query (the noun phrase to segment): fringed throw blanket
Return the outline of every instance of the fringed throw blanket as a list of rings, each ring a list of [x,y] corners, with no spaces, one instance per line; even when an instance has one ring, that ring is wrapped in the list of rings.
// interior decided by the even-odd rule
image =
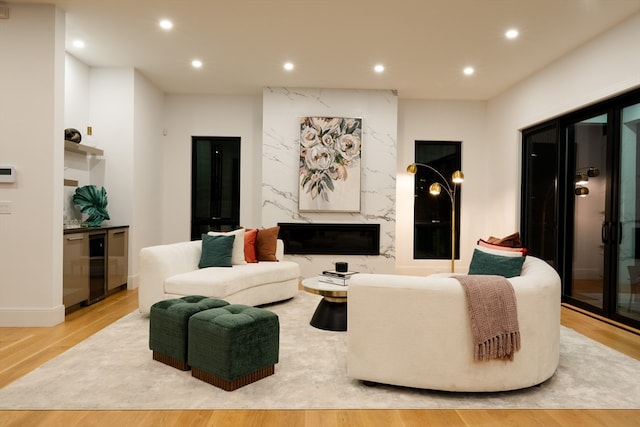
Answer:
[[[474,361],[485,361],[493,359],[508,360],[513,360],[515,351],[520,350],[520,336],[515,295],[513,288],[510,282],[502,276],[484,275],[455,276],[462,285],[466,295],[468,310],[470,317],[472,334],[474,342]]]

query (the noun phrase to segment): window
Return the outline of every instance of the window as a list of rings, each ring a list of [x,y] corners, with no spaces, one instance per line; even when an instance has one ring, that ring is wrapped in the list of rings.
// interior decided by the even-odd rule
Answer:
[[[439,196],[434,196],[429,193],[429,188],[431,184],[436,182],[444,186],[442,181],[444,177],[450,187],[455,187],[450,176],[456,171],[461,169],[461,142],[445,141],[415,141],[415,162],[427,165],[435,169],[441,174],[442,179],[438,174],[427,167],[418,166],[415,177],[414,192],[414,259],[451,259],[451,227],[452,207],[451,200],[444,190]],[[456,240],[455,245],[455,258],[459,258],[460,212],[460,186],[457,186],[454,205],[455,215]]]
[[[196,240],[201,239],[201,234],[212,230],[219,231],[232,230],[239,227],[240,196],[240,137],[192,137],[192,184],[191,239]]]

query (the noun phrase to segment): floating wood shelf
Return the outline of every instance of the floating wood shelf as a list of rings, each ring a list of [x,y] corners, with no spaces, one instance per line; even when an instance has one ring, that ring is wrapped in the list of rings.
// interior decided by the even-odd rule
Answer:
[[[77,187],[78,185],[78,181],[76,180],[64,179],[64,186],[68,186]]]
[[[65,151],[68,151],[77,153],[94,155],[98,156],[102,156],[105,152],[101,149],[96,148],[76,143],[71,141],[65,140]]]

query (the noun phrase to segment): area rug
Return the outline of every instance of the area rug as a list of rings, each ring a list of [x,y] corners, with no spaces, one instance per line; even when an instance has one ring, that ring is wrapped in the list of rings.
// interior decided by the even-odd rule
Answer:
[[[346,376],[347,333],[318,330],[308,324],[320,297],[302,291],[291,300],[265,307],[279,315],[281,325],[280,360],[273,375],[232,392],[226,392],[192,377],[190,372],[182,372],[153,360],[148,345],[148,318],[135,311],[25,376],[0,391],[0,409],[322,409],[380,409],[563,408],[640,409],[640,362],[563,327],[561,331],[561,358],[557,373],[542,385],[519,391],[496,393],[448,393],[381,385],[372,387]]]

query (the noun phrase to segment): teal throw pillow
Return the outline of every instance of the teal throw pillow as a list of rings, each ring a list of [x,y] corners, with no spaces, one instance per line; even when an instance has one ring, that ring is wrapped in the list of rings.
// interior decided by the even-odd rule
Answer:
[[[202,234],[202,243],[201,258],[198,267],[200,268],[213,267],[232,267],[232,262],[233,246],[235,235],[217,235],[213,236],[206,234]]]
[[[499,275],[507,278],[519,276],[521,272],[523,264],[525,260],[525,256],[520,257],[495,255],[475,249],[472,258],[468,274],[471,275]]]

